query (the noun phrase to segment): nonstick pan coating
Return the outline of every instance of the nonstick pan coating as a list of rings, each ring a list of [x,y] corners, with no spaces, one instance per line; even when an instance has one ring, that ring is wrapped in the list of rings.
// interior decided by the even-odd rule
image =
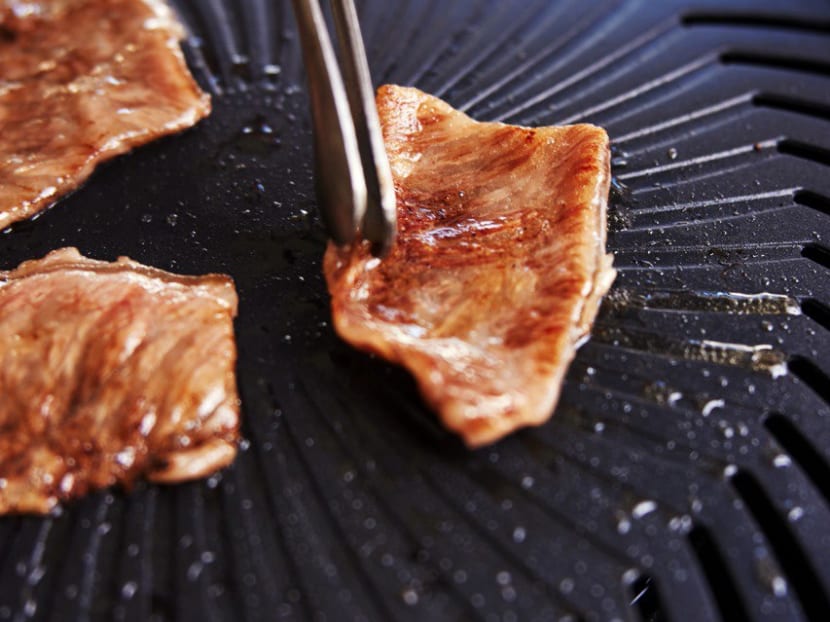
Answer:
[[[179,0],[176,4],[193,35],[184,47],[198,81],[213,94],[214,114],[192,130],[147,146],[101,167],[85,185],[43,215],[0,234],[0,264],[4,269],[68,244],[102,260],[124,256],[182,273],[227,272],[235,278],[240,296],[238,378],[247,441],[232,468],[205,481],[171,487],[139,485],[130,493],[108,490],[68,505],[58,516],[0,518],[0,619],[77,620],[825,620],[830,609],[830,167],[830,5],[820,1],[470,0],[366,0],[358,4],[375,81],[417,85],[482,119],[534,125],[586,121],[607,127],[615,148],[609,244],[620,273],[593,331],[571,367],[557,411],[549,423],[479,451],[467,451],[437,424],[404,372],[345,346],[332,331],[320,263],[325,243],[316,214],[309,124],[302,65],[288,1]]]

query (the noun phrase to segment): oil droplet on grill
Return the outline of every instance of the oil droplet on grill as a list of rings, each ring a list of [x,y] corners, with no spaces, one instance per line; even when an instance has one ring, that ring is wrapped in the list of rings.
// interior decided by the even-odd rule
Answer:
[[[782,575],[774,561],[766,555],[757,560],[756,570],[761,583],[771,592],[777,597],[781,598],[787,595],[788,589],[787,581]]]
[[[281,140],[274,128],[265,116],[261,115],[257,115],[245,123],[240,129],[232,143],[238,150],[248,154],[264,156],[274,149],[281,147]]]
[[[134,596],[138,589],[138,584],[133,581],[128,581],[122,586],[121,590],[121,594],[124,599],[127,600],[131,599]]]
[[[407,588],[401,594],[403,601],[406,605],[413,606],[417,604],[419,600],[418,594],[416,590],[412,588]]]

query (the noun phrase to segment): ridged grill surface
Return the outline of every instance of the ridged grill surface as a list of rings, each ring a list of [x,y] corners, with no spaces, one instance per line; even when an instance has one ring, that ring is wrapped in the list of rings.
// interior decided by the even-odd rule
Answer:
[[[178,0],[177,5],[192,34],[185,51],[197,78],[214,96],[214,115],[194,129],[103,165],[86,185],[38,218],[0,233],[0,263],[5,268],[68,244],[103,260],[121,255],[183,273],[226,272],[235,277],[240,295],[238,376],[247,442],[231,469],[202,483],[99,493],[70,505],[58,516],[0,518],[0,619],[77,620],[758,620],[826,620],[830,611],[830,129],[830,5],[821,1],[522,0],[364,0],[359,7],[375,83],[414,84],[481,119],[533,125],[587,121],[607,127],[615,148],[610,243],[620,273],[593,332],[570,369],[556,414],[548,424],[472,453],[437,425],[404,372],[349,349],[333,335],[320,263],[325,242],[317,219],[311,172],[311,144],[301,57],[287,0]]]

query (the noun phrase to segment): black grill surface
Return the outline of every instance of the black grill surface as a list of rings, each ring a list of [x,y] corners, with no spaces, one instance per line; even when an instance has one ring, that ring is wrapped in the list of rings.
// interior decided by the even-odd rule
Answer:
[[[588,121],[607,127],[615,148],[610,243],[620,274],[593,331],[570,369],[556,414],[549,423],[477,452],[466,451],[425,408],[405,372],[348,348],[333,335],[320,262],[324,247],[312,186],[310,132],[301,59],[288,1],[181,0],[176,4],[193,34],[185,49],[198,81],[214,95],[214,115],[189,132],[153,144],[101,167],[87,184],[40,217],[0,233],[0,263],[5,269],[68,244],[102,260],[123,256],[183,273],[226,272],[235,278],[242,302],[236,327],[246,443],[232,468],[201,483],[96,493],[47,518],[0,518],[0,619],[77,620],[693,620],[830,620],[830,132],[830,5],[822,1],[473,0],[366,0],[359,5],[375,83],[416,84],[480,119],[535,125]]]

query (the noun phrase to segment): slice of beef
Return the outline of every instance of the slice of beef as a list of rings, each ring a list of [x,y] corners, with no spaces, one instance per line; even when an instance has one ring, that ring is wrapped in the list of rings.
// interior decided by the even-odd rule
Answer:
[[[6,0],[0,3],[0,229],[33,215],[55,202],[60,196],[80,185],[100,162],[155,139],[188,128],[210,112],[210,98],[200,90],[187,69],[178,43],[184,32],[162,0]]]
[[[532,128],[476,122],[442,101],[414,89],[389,86],[380,89],[377,102],[396,187],[399,229],[397,245],[384,260],[373,258],[365,241],[342,249],[330,244],[324,262],[336,330],[347,342],[405,366],[414,376],[427,403],[438,412],[445,425],[474,447],[489,443],[522,426],[541,424],[552,415],[569,362],[589,332],[601,299],[613,281],[612,257],[605,252],[606,208],[610,180],[608,135],[601,129],[590,125]]]
[[[178,276],[122,258],[113,263],[85,259],[75,248],[65,248],[0,275],[0,512],[48,512],[57,502],[118,483],[129,484],[141,476],[160,482],[176,482],[205,476],[233,461],[238,437],[239,404],[234,373],[236,354],[232,321],[238,305],[232,280],[224,275]]]

